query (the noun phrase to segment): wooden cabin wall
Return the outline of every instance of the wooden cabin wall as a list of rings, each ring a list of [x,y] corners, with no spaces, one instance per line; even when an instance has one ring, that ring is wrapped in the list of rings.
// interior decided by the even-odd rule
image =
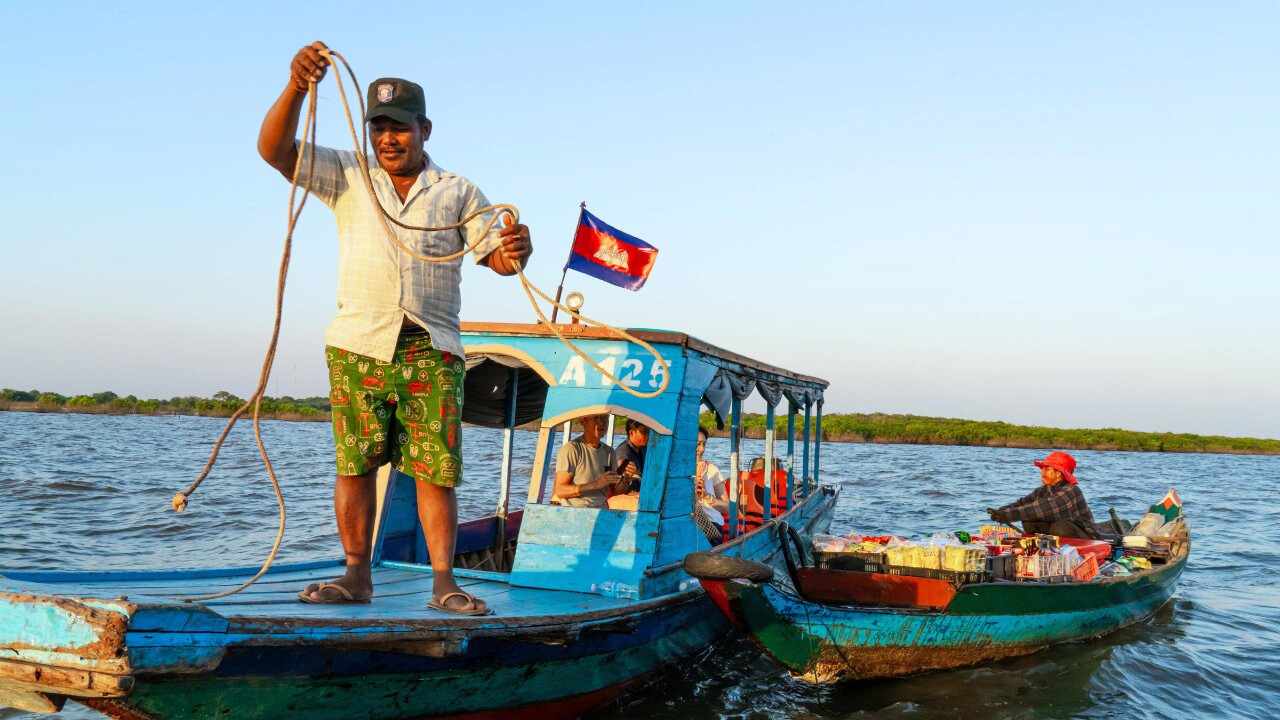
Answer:
[[[695,452],[703,395],[718,371],[718,367],[708,362],[698,353],[690,352],[686,360],[681,394],[677,401],[673,435],[650,439],[647,462],[654,462],[654,476],[664,478],[660,485],[661,497],[657,507],[660,517],[658,545],[653,565],[660,566],[680,561],[689,552],[706,549],[711,546],[691,518],[694,502],[693,478],[696,467]],[[650,467],[646,466],[646,480],[650,475]]]
[[[616,597],[639,597],[644,572],[653,566],[660,532],[660,508],[669,435],[652,431],[637,512],[527,504],[510,577],[511,585],[587,592]],[[685,374],[683,348],[657,345],[670,367],[669,389],[656,398],[636,398],[610,383],[557,342],[543,338],[510,338],[526,355],[542,363],[559,382],[548,389],[543,424],[555,423],[587,411],[608,412],[651,420],[669,432],[675,422]],[[630,367],[631,357],[640,363],[639,377],[652,377],[653,359],[643,349],[618,342],[585,342],[583,348],[599,361],[617,368]]]

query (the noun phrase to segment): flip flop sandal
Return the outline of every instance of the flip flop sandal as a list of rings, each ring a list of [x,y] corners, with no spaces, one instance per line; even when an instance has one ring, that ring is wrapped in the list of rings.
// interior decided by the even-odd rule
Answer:
[[[301,602],[309,604],[332,604],[336,605],[347,604],[368,604],[372,596],[358,597],[346,588],[335,583],[321,583],[313,588],[309,587],[298,593],[298,597]],[[309,596],[313,593],[322,593],[327,589],[335,590],[341,598],[334,600],[317,600]]]
[[[429,608],[442,612],[467,616],[485,616],[493,613],[492,609],[479,603],[476,597],[462,591],[454,591],[446,594],[437,600],[434,598],[427,604]],[[463,597],[468,603],[461,607],[448,607],[447,602],[454,597]]]

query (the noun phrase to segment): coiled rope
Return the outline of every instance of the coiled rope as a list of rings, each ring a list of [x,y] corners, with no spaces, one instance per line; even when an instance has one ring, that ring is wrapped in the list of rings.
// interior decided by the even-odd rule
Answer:
[[[239,419],[251,406],[254,433],[259,453],[271,483],[278,504],[278,528],[271,550],[258,571],[249,579],[235,588],[211,594],[180,597],[187,602],[205,601],[229,596],[247,589],[266,573],[278,555],[285,534],[287,513],[283,492],[261,435],[260,408],[274,362],[282,319],[283,299],[291,253],[293,234],[310,191],[315,155],[317,119],[317,83],[309,80],[307,110],[289,193],[287,225],[278,275],[273,328],[255,391],[232,415],[214,443],[209,458],[195,480],[172,498],[171,505],[179,513],[186,508],[190,497],[211,472],[224,442]],[[521,263],[515,262],[516,274],[540,325],[546,328],[562,343],[610,382],[636,398],[647,399],[660,396],[669,386],[670,365],[652,345],[621,328],[588,317],[550,296],[526,277]],[[333,73],[364,185],[387,237],[404,253],[422,262],[446,263],[463,257],[487,237],[501,217],[508,226],[518,223],[519,209],[512,204],[496,204],[478,209],[454,223],[437,227],[415,226],[403,223],[389,214],[376,195],[368,163],[368,139],[364,124],[366,110],[356,75],[345,57],[331,48],[319,51],[333,64],[335,58],[342,64]],[[641,391],[631,387],[585,352],[548,319],[537,298],[544,300],[585,324],[603,329],[645,349],[662,369],[661,381],[653,391]],[[460,230],[470,221],[486,213],[490,215],[477,239],[456,252],[438,256],[419,254],[400,239],[391,224],[410,230],[430,232]],[[360,104],[361,132],[357,132],[341,75],[342,67],[348,72]],[[301,198],[297,198],[304,157],[307,174]]]

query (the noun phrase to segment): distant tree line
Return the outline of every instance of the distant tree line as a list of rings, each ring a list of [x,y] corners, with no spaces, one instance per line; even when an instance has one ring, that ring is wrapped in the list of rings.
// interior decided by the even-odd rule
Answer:
[[[227,391],[219,391],[211,397],[185,396],[166,399],[140,399],[133,395],[121,396],[111,391],[69,396],[54,392],[35,390],[24,391],[5,388],[0,390],[0,410],[32,410],[42,412],[78,412],[104,414],[185,415],[225,417],[232,415],[245,400]],[[329,401],[327,397],[296,398],[289,396],[274,397],[266,396],[261,403],[262,415],[277,419],[304,420],[326,420],[329,413]]]
[[[1280,454],[1280,440],[1173,433],[1141,432],[1114,428],[1092,429],[1071,429],[1018,425],[997,421],[980,421],[899,414],[869,413],[841,413],[822,416],[824,441],[1035,448],[1082,449],[1156,452],[1192,452],[1246,454]],[[765,416],[760,414],[744,414],[742,424],[745,437],[762,438],[765,430]],[[775,419],[776,436],[781,444],[786,442],[786,417],[784,409]],[[801,437],[804,418],[800,414],[795,423],[797,438]],[[704,426],[714,428],[713,416],[706,412],[703,417]]]
[[[1280,454],[1280,440],[1176,433],[1141,432],[1114,428],[1072,429],[1018,425],[997,421],[981,421],[900,414],[869,413],[840,413],[823,415],[823,437],[824,441],[1005,447],[1248,454]],[[26,390],[0,389],[0,410],[28,410],[40,412],[74,412],[104,414],[182,415],[229,417],[245,401],[225,390],[208,397],[186,396],[167,399],[140,399],[132,395],[122,397],[111,391],[71,396],[41,390]],[[262,404],[263,417],[286,420],[328,420],[330,407],[328,397],[265,397]],[[742,416],[743,436],[758,439],[764,437],[765,416],[751,413]],[[785,410],[775,418],[778,442],[785,447],[786,417]],[[703,413],[702,424],[718,435],[712,414]],[[798,415],[795,426],[797,438],[801,437],[803,418]]]

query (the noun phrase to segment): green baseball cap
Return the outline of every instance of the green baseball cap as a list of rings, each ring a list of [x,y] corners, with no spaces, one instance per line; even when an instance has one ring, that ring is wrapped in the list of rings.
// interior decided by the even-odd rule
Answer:
[[[426,117],[424,93],[421,85],[399,78],[379,78],[369,85],[367,103],[366,122],[378,117],[387,117],[397,122],[408,124],[417,124],[420,119]]]

